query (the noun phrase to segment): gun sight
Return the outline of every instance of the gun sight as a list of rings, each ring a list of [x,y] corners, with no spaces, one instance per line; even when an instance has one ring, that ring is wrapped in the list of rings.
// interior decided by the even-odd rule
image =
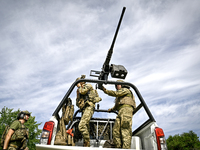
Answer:
[[[128,72],[127,72],[126,68],[122,65],[117,65],[111,64],[110,69],[110,71],[109,71],[111,75],[112,79],[113,78],[125,79]],[[90,75],[91,76],[100,78],[101,74],[101,71],[99,71],[91,70]]]

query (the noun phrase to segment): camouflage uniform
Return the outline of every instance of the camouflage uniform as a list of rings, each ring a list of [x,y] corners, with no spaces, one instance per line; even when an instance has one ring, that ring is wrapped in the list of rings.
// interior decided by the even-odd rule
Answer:
[[[118,111],[118,114],[115,121],[113,129],[113,141],[116,148],[130,149],[131,145],[132,129],[132,123],[133,109],[136,107],[134,97],[131,91],[127,88],[122,88],[116,91],[108,90],[104,88],[103,89],[104,93],[109,94],[107,95],[116,97],[115,102],[115,104],[113,108],[110,109]]]
[[[81,120],[79,124],[79,130],[82,134],[84,141],[84,143],[88,143],[89,144],[84,146],[89,146],[90,139],[89,130],[89,122],[94,112],[95,107],[95,103],[101,101],[101,99],[98,94],[96,90],[94,90],[91,84],[83,84],[82,86],[77,89],[77,97],[76,104],[82,111],[82,115]]]
[[[21,148],[21,149],[25,149],[27,145],[27,143],[26,139],[28,139],[28,131],[26,127],[24,126],[26,125],[20,124],[22,123],[18,120],[14,121],[10,126],[10,130],[11,129],[15,131],[11,137],[8,147],[8,150],[17,150]]]

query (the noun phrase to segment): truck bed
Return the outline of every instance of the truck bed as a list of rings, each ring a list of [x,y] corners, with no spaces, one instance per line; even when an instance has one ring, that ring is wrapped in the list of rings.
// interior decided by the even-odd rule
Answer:
[[[132,150],[145,150],[143,149],[150,150],[155,150],[157,146],[156,145],[156,141],[153,139],[155,139],[154,134],[154,130],[157,125],[155,122],[152,122],[137,133],[136,133],[137,135],[132,136],[131,147]],[[82,150],[86,149],[95,150],[99,149],[110,150],[119,150],[116,148],[103,148],[103,145],[106,140],[101,140],[100,146],[98,148],[97,145],[94,143],[96,142],[95,140],[91,140],[90,143],[91,143],[91,147],[87,147],[79,146],[81,145],[79,144],[83,142],[77,143],[74,143],[78,146],[70,146],[52,145],[48,145],[36,144],[36,150]]]

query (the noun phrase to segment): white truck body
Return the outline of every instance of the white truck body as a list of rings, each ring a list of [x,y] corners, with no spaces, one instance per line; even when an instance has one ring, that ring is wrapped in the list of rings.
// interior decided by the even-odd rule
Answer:
[[[152,123],[147,126],[136,135],[132,137],[131,145],[131,149],[134,150],[145,150],[143,149],[150,150],[157,150],[157,143],[155,135],[155,131],[154,130],[156,126],[157,128],[157,124],[155,122],[153,123]],[[83,147],[83,141],[81,141],[78,143],[76,143],[76,146],[65,146],[55,145],[52,143],[49,145],[36,144],[36,150],[81,150],[88,149],[92,150],[103,149],[108,150],[106,149],[112,150],[110,149],[117,150],[117,148],[103,148],[103,143],[104,145],[105,140],[101,140],[100,143],[101,144],[97,144],[96,140],[91,140],[90,143],[91,147]]]

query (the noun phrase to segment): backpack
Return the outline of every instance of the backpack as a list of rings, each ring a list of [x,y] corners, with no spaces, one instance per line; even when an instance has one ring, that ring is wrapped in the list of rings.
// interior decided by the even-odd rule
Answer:
[[[10,126],[8,124],[5,128],[5,130],[3,132],[1,139],[1,146],[3,149],[5,139]]]

